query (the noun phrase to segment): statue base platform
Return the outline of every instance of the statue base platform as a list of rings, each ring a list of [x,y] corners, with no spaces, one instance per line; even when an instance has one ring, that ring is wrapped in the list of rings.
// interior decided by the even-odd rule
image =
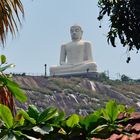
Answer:
[[[77,77],[85,78],[94,79],[98,79],[99,75],[98,72],[87,72],[85,73],[76,73],[68,74],[54,75],[51,77],[66,77],[64,78]]]

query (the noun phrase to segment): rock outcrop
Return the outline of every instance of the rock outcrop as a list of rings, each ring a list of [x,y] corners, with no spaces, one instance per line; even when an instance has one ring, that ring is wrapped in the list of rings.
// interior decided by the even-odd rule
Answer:
[[[107,85],[97,81],[90,80],[86,78],[79,78],[73,77],[69,78],[51,77],[47,78],[39,76],[16,76],[12,79],[18,83],[23,90],[24,90],[28,97],[28,101],[25,104],[17,103],[18,106],[24,108],[25,110],[29,104],[33,104],[35,105],[41,110],[49,106],[53,106],[65,111],[68,115],[72,113],[75,113],[80,114],[85,116],[89,113],[90,113],[99,108],[100,108],[104,107],[106,102],[111,99],[115,99],[118,103],[120,103],[124,104],[128,106],[132,106],[137,110],[135,111],[140,111],[139,106],[140,102],[140,97],[138,94],[128,90],[128,94],[124,94],[125,91],[121,91],[119,87],[110,85]],[[132,98],[133,95],[133,100]]]

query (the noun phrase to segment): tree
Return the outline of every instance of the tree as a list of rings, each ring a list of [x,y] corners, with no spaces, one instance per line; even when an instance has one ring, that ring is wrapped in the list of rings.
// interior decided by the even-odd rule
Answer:
[[[99,80],[101,81],[105,81],[109,80],[109,76],[106,76],[108,75],[104,72],[103,72],[99,74]]]
[[[121,80],[122,82],[126,82],[130,81],[130,78],[124,74],[121,76]]]
[[[9,32],[14,36],[16,32],[17,30],[18,32],[18,23],[21,24],[21,18],[20,14],[21,12],[23,17],[24,15],[24,11],[23,6],[20,0],[0,0],[0,41],[4,46],[5,40],[6,42],[6,37]],[[14,100],[13,96],[18,99],[19,99],[20,101],[22,94],[25,102],[26,98],[22,92],[19,88],[17,84],[10,80],[8,76],[7,78],[7,75],[3,74],[3,71],[8,68],[13,66],[12,64],[4,66],[3,68],[3,64],[5,65],[6,63],[6,57],[3,55],[1,55],[0,58],[0,104],[3,104],[7,106],[11,109],[12,113],[15,114],[15,107]]]
[[[21,0],[0,0],[0,42],[2,42],[3,46],[6,40],[6,36],[9,31],[12,35],[15,35],[16,31],[18,31],[18,25],[17,23],[21,24],[21,18],[20,13],[21,13],[23,17],[24,15],[24,11],[23,6],[21,2]]]
[[[135,48],[138,50],[140,49],[140,0],[99,0],[98,5],[100,9],[98,20],[100,20],[101,21],[105,15],[109,16],[109,21],[111,22],[109,26],[110,29],[107,36],[108,43],[111,43],[113,47],[116,47],[115,40],[117,38],[119,38],[120,41],[123,46],[128,46],[128,51],[134,50],[132,49]],[[130,60],[130,57],[128,57],[127,62],[127,64]]]

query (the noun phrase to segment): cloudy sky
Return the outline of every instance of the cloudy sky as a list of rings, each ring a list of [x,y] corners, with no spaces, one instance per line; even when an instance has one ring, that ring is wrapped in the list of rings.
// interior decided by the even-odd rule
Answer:
[[[3,50],[1,47],[1,54],[6,54],[8,63],[15,63],[16,67],[7,71],[8,72],[13,72],[20,73],[24,72],[34,74],[44,74],[44,64],[47,64],[48,73],[49,75],[49,67],[52,65],[58,65],[59,63],[60,50],[61,44],[71,41],[69,30],[70,26],[74,24],[78,24],[82,26],[84,33],[82,39],[92,41],[93,45],[92,51],[93,53],[93,57],[97,64],[99,72],[109,71],[110,78],[118,78],[118,74],[125,74],[132,78],[140,78],[139,62],[138,61],[140,58],[140,54],[136,54],[136,50],[131,53],[132,59],[129,64],[126,63],[127,55],[126,50],[128,49],[122,47],[117,41],[117,48],[114,48],[106,43],[106,36],[108,29],[109,22],[106,18],[102,23],[102,28],[99,28],[100,23],[97,19],[99,11],[97,4],[97,0],[32,0],[22,0],[25,8],[25,18],[23,21],[23,25],[19,33],[16,38],[12,39],[9,35],[6,46]]]

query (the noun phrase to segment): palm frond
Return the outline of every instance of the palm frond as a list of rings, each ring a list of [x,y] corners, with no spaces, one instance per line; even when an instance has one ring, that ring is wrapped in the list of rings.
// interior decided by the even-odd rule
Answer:
[[[5,44],[7,33],[9,32],[13,35],[11,36],[15,36],[15,35],[18,30],[18,25],[17,23],[21,24],[21,14],[24,18],[24,11],[23,6],[21,0],[0,0],[0,43],[1,41],[3,45]]]

